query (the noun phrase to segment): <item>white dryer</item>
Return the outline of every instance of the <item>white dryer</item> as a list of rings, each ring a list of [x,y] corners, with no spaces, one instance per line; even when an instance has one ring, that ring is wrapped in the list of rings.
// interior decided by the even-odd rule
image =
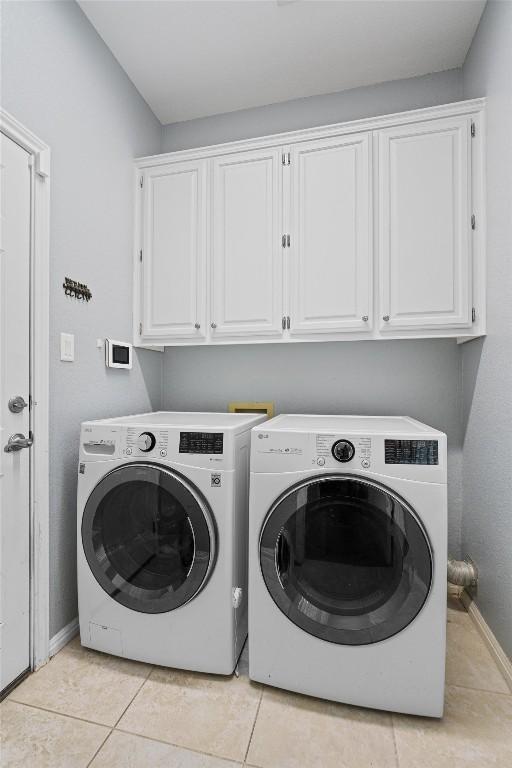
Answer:
[[[78,480],[78,589],[81,644],[94,649],[155,664],[213,673],[232,674],[247,634],[247,544],[250,429],[265,418],[249,414],[160,412],[82,423]]]
[[[445,434],[406,417],[308,416],[282,415],[252,429],[249,554],[249,674],[253,680],[310,695],[366,707],[440,717],[443,711],[445,656],[447,543],[447,458]]]

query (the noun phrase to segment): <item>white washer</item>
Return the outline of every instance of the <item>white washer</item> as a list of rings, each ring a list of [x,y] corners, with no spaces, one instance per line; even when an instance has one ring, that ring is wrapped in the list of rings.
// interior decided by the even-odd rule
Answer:
[[[438,717],[443,713],[445,654],[447,539],[447,500],[446,435],[412,419],[403,417],[305,416],[282,415],[252,429],[249,556],[249,674],[253,680],[310,695],[361,706]]]
[[[78,481],[78,587],[81,644],[94,649],[155,664],[221,674],[232,674],[247,634],[247,542],[250,429],[265,417],[249,414],[161,412],[82,423]]]

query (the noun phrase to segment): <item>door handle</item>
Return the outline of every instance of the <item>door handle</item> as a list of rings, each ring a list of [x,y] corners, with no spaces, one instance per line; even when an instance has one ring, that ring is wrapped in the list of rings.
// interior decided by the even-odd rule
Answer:
[[[25,448],[30,448],[33,444],[33,440],[31,436],[27,438],[21,433],[17,433],[10,436],[7,443],[4,447],[4,452],[8,453],[11,452],[17,452]]]

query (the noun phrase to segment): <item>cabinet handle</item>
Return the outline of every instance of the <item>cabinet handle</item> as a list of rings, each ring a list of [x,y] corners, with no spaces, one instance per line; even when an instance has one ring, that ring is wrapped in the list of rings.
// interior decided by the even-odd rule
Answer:
[[[361,319],[364,322],[368,322],[369,318],[369,316],[367,315],[363,315]]]
[[[290,316],[287,316],[286,322],[286,326],[289,331],[290,328]]]
[[[282,319],[282,329],[285,330],[286,328],[286,316],[283,316]]]
[[[201,326],[200,327],[200,323],[196,322],[194,325],[195,329],[198,330],[199,330]]]
[[[217,326],[216,323],[212,322],[211,325],[211,327],[212,329],[216,329]]]
[[[389,315],[384,315],[382,319],[384,320],[382,321],[388,322],[390,318]]]

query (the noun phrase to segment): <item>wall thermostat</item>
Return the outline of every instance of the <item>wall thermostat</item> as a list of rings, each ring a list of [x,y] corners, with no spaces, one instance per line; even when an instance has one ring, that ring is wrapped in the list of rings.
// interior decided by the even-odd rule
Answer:
[[[106,366],[111,368],[132,369],[132,344],[111,339],[105,339],[105,362]]]

